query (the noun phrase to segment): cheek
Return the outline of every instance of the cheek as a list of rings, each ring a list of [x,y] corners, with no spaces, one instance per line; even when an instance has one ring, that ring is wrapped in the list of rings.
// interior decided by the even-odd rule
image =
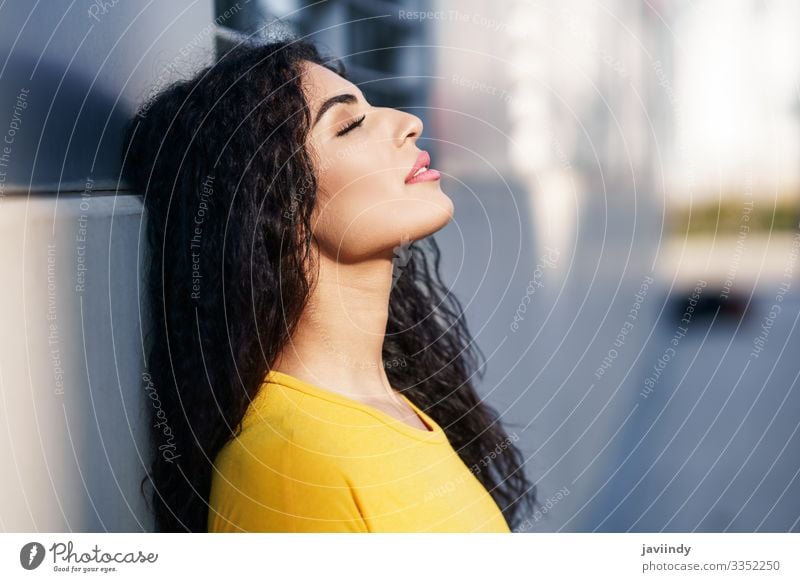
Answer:
[[[365,204],[372,200],[397,198],[403,196],[402,179],[397,179],[399,173],[396,162],[383,152],[380,145],[366,141],[353,143],[329,153],[325,159],[324,171],[319,175],[324,190],[333,201],[339,198],[363,198]]]
[[[333,219],[344,227],[362,229],[370,226],[364,222],[375,221],[382,222],[384,215],[400,212],[407,208],[405,184],[398,177],[399,171],[378,152],[362,147],[356,152],[339,151],[338,158],[329,155],[328,160],[334,159],[320,175],[320,190],[321,214],[329,214],[331,218],[325,221],[330,223]]]

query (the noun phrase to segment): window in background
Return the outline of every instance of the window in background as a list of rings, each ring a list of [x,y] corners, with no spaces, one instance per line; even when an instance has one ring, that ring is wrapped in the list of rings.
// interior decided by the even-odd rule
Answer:
[[[427,27],[418,22],[400,18],[400,11],[421,10],[419,1],[387,0],[345,0],[322,2],[310,0],[255,0],[245,3],[241,0],[215,0],[216,45],[218,57],[242,42],[264,42],[289,35],[312,40],[324,51],[344,61],[349,79],[360,87],[368,101],[375,105],[404,109],[418,116],[426,123],[433,51],[427,47]],[[431,144],[425,144],[426,150],[434,149]]]

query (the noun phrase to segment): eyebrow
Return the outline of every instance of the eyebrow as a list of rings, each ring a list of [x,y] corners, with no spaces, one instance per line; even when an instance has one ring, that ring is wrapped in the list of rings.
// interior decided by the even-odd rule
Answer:
[[[328,99],[322,104],[317,113],[314,121],[312,125],[312,129],[317,124],[322,116],[332,107],[338,104],[354,104],[358,102],[358,98],[353,94],[343,94],[337,95]]]

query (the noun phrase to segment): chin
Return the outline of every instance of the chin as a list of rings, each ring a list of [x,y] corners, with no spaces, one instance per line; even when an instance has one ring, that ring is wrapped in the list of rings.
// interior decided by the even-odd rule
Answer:
[[[433,202],[440,211],[445,221],[441,226],[443,227],[446,224],[453,218],[454,212],[454,204],[451,198],[439,189],[439,196]]]
[[[424,219],[421,219],[416,230],[416,236],[410,237],[416,239],[421,239],[431,235],[443,228],[452,220],[454,207],[451,200],[447,197],[443,195],[441,202],[438,202],[433,206],[428,205]]]

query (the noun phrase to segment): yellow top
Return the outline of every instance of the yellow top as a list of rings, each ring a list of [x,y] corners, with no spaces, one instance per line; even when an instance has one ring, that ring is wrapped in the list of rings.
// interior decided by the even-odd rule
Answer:
[[[491,496],[456,453],[439,424],[401,394],[431,431],[415,428],[376,408],[306,382],[288,374],[272,370],[242,419],[242,433],[225,445],[216,458],[211,484],[208,529],[212,532],[510,532],[503,515]]]

